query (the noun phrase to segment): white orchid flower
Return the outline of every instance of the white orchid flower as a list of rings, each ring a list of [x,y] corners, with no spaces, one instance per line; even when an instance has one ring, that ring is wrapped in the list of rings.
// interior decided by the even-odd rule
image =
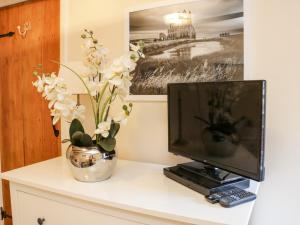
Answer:
[[[85,40],[82,47],[83,49],[87,49],[88,50],[92,48],[93,46],[94,48],[94,44],[92,40],[90,39],[85,39]]]
[[[105,82],[103,81],[95,81],[91,80],[87,82],[86,83],[86,84],[90,91],[91,96],[96,96],[101,90],[101,89],[103,86]]]
[[[129,94],[129,87],[128,89],[122,88],[124,89],[120,88],[117,90],[117,94],[121,101],[125,101],[125,100]]]
[[[37,90],[42,92],[42,96],[49,101],[48,106],[51,111],[51,116],[53,116],[53,124],[56,124],[59,120],[62,117],[68,120],[75,118],[82,119],[84,115],[82,115],[84,111],[82,107],[76,106],[76,102],[71,99],[71,95],[68,93],[66,85],[62,78],[56,76],[54,72],[49,76],[38,76],[38,79],[33,84],[37,89]]]
[[[111,126],[111,119],[109,118],[108,117],[107,121],[100,122],[97,127],[97,128],[94,133],[97,134],[101,134],[101,136],[105,138],[108,137],[110,128]]]
[[[38,92],[40,93],[44,91],[44,87],[45,83],[43,79],[39,76],[38,75],[38,80],[37,80],[34,82],[32,82],[33,86],[36,87]]]
[[[54,106],[55,102],[55,100],[51,100],[50,102],[49,100],[48,107],[50,109]]]
[[[122,111],[122,113],[114,118],[114,121],[123,125],[126,125],[128,120],[128,117],[124,111]]]
[[[140,57],[145,57],[142,53],[142,43],[139,43],[137,46],[130,44],[131,51],[112,61],[111,65],[107,65],[107,58],[108,50],[101,45],[94,36],[92,31],[85,30],[85,33],[81,36],[84,41],[82,48],[83,48],[83,61],[86,70],[80,72],[80,77],[86,86],[91,99],[94,113],[95,121],[99,121],[99,112],[109,114],[109,107],[115,99],[116,94],[123,101],[129,94],[130,87],[132,84],[132,73],[135,69],[138,61]],[[53,117],[53,124],[55,124],[62,118],[70,121],[76,118],[82,120],[84,119],[85,106],[77,106],[67,89],[67,86],[62,77],[55,76],[57,74],[53,73],[48,76],[38,76],[37,79],[33,84],[45,99],[49,101],[48,106]],[[96,126],[95,134],[100,135],[104,138],[108,138],[112,120],[107,118],[107,121],[103,121]],[[119,123],[125,124],[128,116],[130,114],[132,106],[130,106],[130,111],[125,110],[117,117],[113,120]],[[98,97],[99,93],[103,93],[100,98]],[[98,136],[96,140],[100,140]]]
[[[103,62],[105,62],[106,56],[105,54],[102,54],[106,51],[104,50],[98,49],[96,50],[89,55],[90,59],[90,63],[91,61],[94,65],[98,66]]]
[[[111,66],[111,71],[118,74],[122,73],[124,70],[124,66],[121,58],[120,58],[113,60],[113,62]]]
[[[54,89],[50,89],[49,86],[46,85],[44,88],[43,97],[45,97],[45,99],[49,101],[56,100],[57,96],[56,90],[55,92]]]
[[[91,96],[96,96],[98,93],[98,85],[97,83],[93,81],[90,81],[86,83],[86,84],[89,89]]]
[[[133,60],[131,57],[131,54],[129,53],[121,57],[121,59],[124,69],[125,67],[124,71],[126,72],[127,71],[132,72],[135,68],[137,64]]]
[[[66,104],[64,104],[60,102],[55,102],[54,106],[53,107],[55,110],[60,111],[62,116],[67,117],[69,117],[71,115],[71,111],[70,107]]]
[[[131,72],[135,69],[136,65],[135,60],[134,62],[131,58],[131,54],[128,53],[119,58],[114,60],[111,66],[111,70],[115,73],[120,74],[124,72]]]
[[[51,116],[53,117],[52,124],[55,125],[59,120],[61,116],[60,112],[58,110],[52,109],[51,112]]]
[[[82,46],[84,50],[84,65],[90,69],[96,69],[97,71],[102,70],[107,60],[106,61],[106,56],[108,52],[109,51],[100,44],[95,44],[94,40],[90,39],[85,39],[84,45]]]
[[[55,73],[51,73],[50,76],[45,77],[45,79],[44,79],[46,84],[48,84],[49,88],[54,88],[58,83],[63,81],[62,78],[56,76]]]
[[[126,75],[121,74],[123,75],[114,76],[112,79],[108,80],[108,82],[116,87],[115,93],[120,97],[122,101],[129,95],[130,87],[132,84],[131,79],[133,78],[127,73],[124,74]]]
[[[114,78],[109,80],[109,83],[113,85],[118,86],[122,85],[123,80],[122,79],[120,76],[116,76],[118,77],[114,77]]]
[[[109,68],[102,71],[103,76],[103,80],[106,81],[110,80],[111,79],[116,75],[111,69],[112,68]]]

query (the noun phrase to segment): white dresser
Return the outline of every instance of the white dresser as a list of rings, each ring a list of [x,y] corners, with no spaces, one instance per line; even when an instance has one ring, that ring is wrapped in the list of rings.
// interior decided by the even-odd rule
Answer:
[[[34,225],[38,224],[49,225],[136,225],[144,224],[153,225],[181,225],[190,224],[213,225],[247,225],[255,202],[252,202],[229,209],[225,209],[218,205],[209,204],[202,195],[187,188],[167,178],[163,174],[164,165],[161,165],[119,160],[116,169],[112,178],[106,181],[95,183],[81,183],[72,178],[64,158],[60,157],[2,174],[2,178],[10,181],[14,225]],[[259,184],[251,181],[250,191],[257,193]]]

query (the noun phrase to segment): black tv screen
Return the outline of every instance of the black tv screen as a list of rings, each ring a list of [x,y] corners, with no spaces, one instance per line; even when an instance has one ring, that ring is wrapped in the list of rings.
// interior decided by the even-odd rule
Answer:
[[[168,105],[169,151],[175,154],[187,157],[192,159],[198,161],[259,181],[263,180],[264,174],[264,166],[263,164],[264,156],[265,98],[265,81],[227,81],[223,82],[182,83],[168,84]]]

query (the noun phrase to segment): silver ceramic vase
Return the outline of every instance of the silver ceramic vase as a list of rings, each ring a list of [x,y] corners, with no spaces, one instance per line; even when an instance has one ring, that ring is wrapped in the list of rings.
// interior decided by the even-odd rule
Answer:
[[[84,182],[93,182],[102,181],[107,179],[111,177],[114,169],[116,165],[117,159],[115,151],[109,152],[105,151],[100,148],[96,146],[90,147],[79,147],[71,145],[67,150],[66,155],[69,166],[73,175],[76,180]]]

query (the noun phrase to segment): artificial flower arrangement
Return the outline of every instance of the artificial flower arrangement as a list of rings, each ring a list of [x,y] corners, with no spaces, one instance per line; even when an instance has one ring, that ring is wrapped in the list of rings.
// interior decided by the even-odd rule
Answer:
[[[95,130],[92,136],[86,133],[81,122],[84,118],[85,108],[83,105],[77,105],[68,91],[67,85],[62,77],[57,76],[56,73],[46,74],[38,70],[33,73],[38,78],[33,84],[42,95],[49,102],[48,106],[51,112],[53,126],[62,118],[70,123],[70,130],[69,128],[70,139],[64,141],[70,141],[73,146],[84,147],[99,146],[104,150],[109,152],[115,149],[116,142],[115,138],[120,128],[120,124],[126,123],[127,119],[131,112],[133,107],[131,103],[123,105],[120,115],[114,118],[110,117],[110,111],[112,103],[119,97],[122,101],[129,95],[129,91],[135,68],[140,57],[144,57],[142,52],[143,42],[136,45],[130,45],[131,51],[114,60],[109,65],[107,57],[107,49],[100,44],[92,31],[84,30],[81,36],[83,41],[84,63],[87,72],[83,74],[78,73],[71,68],[63,64],[59,64],[73,72],[74,76],[80,79],[87,91],[93,112]]]

